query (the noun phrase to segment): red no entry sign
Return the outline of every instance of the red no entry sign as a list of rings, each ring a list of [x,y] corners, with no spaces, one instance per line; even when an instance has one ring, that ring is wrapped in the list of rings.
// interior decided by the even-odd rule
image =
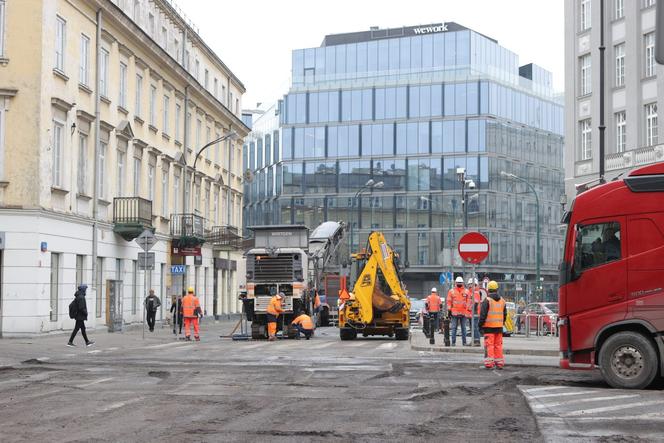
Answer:
[[[482,234],[478,232],[470,232],[463,235],[459,241],[458,247],[458,251],[462,259],[466,262],[472,264],[478,264],[487,258],[490,250],[488,239]]]

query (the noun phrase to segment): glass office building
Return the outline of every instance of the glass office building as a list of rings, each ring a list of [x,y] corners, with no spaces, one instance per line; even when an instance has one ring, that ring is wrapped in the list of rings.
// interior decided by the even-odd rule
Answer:
[[[465,230],[478,230],[490,238],[491,256],[476,270],[504,283],[506,293],[519,296],[534,289],[536,258],[536,198],[522,183],[501,177],[501,170],[528,180],[539,194],[541,221],[541,262],[544,298],[554,298],[562,243],[559,227],[563,189],[563,106],[552,90],[552,74],[533,64],[520,66],[518,56],[492,39],[454,23],[382,29],[326,36],[320,47],[292,51],[292,87],[282,101],[254,121],[254,130],[245,147],[246,187],[245,224],[303,223],[312,229],[325,220],[342,220],[353,225],[353,250],[363,246],[371,230],[382,230],[390,244],[401,254],[407,287],[413,295],[423,295],[438,282],[441,271],[462,271],[455,245]],[[462,205],[462,185],[457,175],[461,167],[474,186],[466,186],[466,204]],[[369,179],[383,183],[383,187],[356,194]]]

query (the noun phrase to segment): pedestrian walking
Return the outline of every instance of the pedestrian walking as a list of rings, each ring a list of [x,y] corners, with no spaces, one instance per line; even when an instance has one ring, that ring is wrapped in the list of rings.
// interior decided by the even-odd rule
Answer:
[[[150,332],[154,332],[154,328],[156,319],[156,313],[158,309],[161,305],[161,301],[155,294],[154,290],[150,288],[149,294],[144,301],[144,305],[146,313],[146,319]]]
[[[283,313],[282,303],[285,296],[284,292],[279,292],[278,294],[272,297],[267,308],[267,315],[268,337],[268,341],[276,341],[277,324],[279,315]]]
[[[95,342],[88,339],[86,332],[85,321],[87,321],[88,316],[87,305],[85,297],[87,288],[87,285],[81,284],[78,287],[74,295],[74,299],[69,306],[69,314],[70,318],[75,320],[75,326],[73,331],[67,344],[70,347],[75,347],[74,340],[79,330],[80,330],[87,347],[92,346]]]
[[[463,346],[467,346],[466,327],[467,317],[467,293],[464,284],[463,277],[460,276],[455,279],[455,287],[449,290],[446,303],[447,304],[448,316],[451,317],[451,346],[456,346],[457,327],[460,326]]]
[[[196,296],[192,287],[188,287],[187,295],[182,299],[182,307],[184,320],[185,336],[185,340],[191,341],[191,328],[193,325],[194,333],[194,337],[196,341],[200,341],[199,328],[199,317],[202,317],[202,313],[199,300]]]
[[[306,340],[309,340],[314,333],[314,329],[315,329],[313,321],[309,316],[301,312],[299,312],[295,318],[291,323],[298,331],[297,339],[299,339],[301,334],[305,336]]]
[[[442,298],[438,295],[436,287],[433,287],[429,296],[425,300],[425,308],[429,315],[429,329],[425,333],[425,335],[429,335],[430,338],[433,338],[435,333],[439,328],[440,316],[440,312],[442,308]]]
[[[484,364],[485,368],[490,369],[494,368],[503,369],[505,363],[503,352],[503,326],[507,316],[507,312],[505,300],[498,294],[498,284],[494,281],[490,281],[488,285],[488,290],[489,296],[482,302],[480,314],[480,325],[485,338],[485,357]]]
[[[183,291],[182,295],[174,296],[172,298],[172,304],[170,310],[173,320],[173,334],[182,334],[183,320],[182,301],[182,297],[187,294]]]

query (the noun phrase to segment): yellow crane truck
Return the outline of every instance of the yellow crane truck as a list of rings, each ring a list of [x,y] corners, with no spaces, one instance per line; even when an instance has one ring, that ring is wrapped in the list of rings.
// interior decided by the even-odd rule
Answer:
[[[351,340],[356,338],[359,333],[366,337],[372,335],[383,335],[394,337],[398,340],[407,340],[409,336],[409,318],[410,302],[399,275],[398,264],[399,257],[388,244],[381,232],[375,231],[369,235],[366,249],[351,256],[359,266],[360,271],[352,291],[347,299],[341,301],[339,313],[340,340]]]

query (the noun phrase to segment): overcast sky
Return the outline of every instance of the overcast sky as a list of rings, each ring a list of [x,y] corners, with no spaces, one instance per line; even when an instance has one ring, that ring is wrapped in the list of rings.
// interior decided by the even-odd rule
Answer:
[[[198,27],[201,35],[209,45],[241,80],[247,88],[243,101],[243,108],[253,108],[257,102],[270,103],[288,91],[292,50],[319,46],[326,34],[368,30],[371,25],[384,28],[453,21],[497,40],[501,45],[518,54],[520,64],[534,62],[553,72],[555,89],[562,93],[564,82],[564,31],[563,0],[326,0],[257,0],[240,2],[225,0],[176,0],[185,13]]]

